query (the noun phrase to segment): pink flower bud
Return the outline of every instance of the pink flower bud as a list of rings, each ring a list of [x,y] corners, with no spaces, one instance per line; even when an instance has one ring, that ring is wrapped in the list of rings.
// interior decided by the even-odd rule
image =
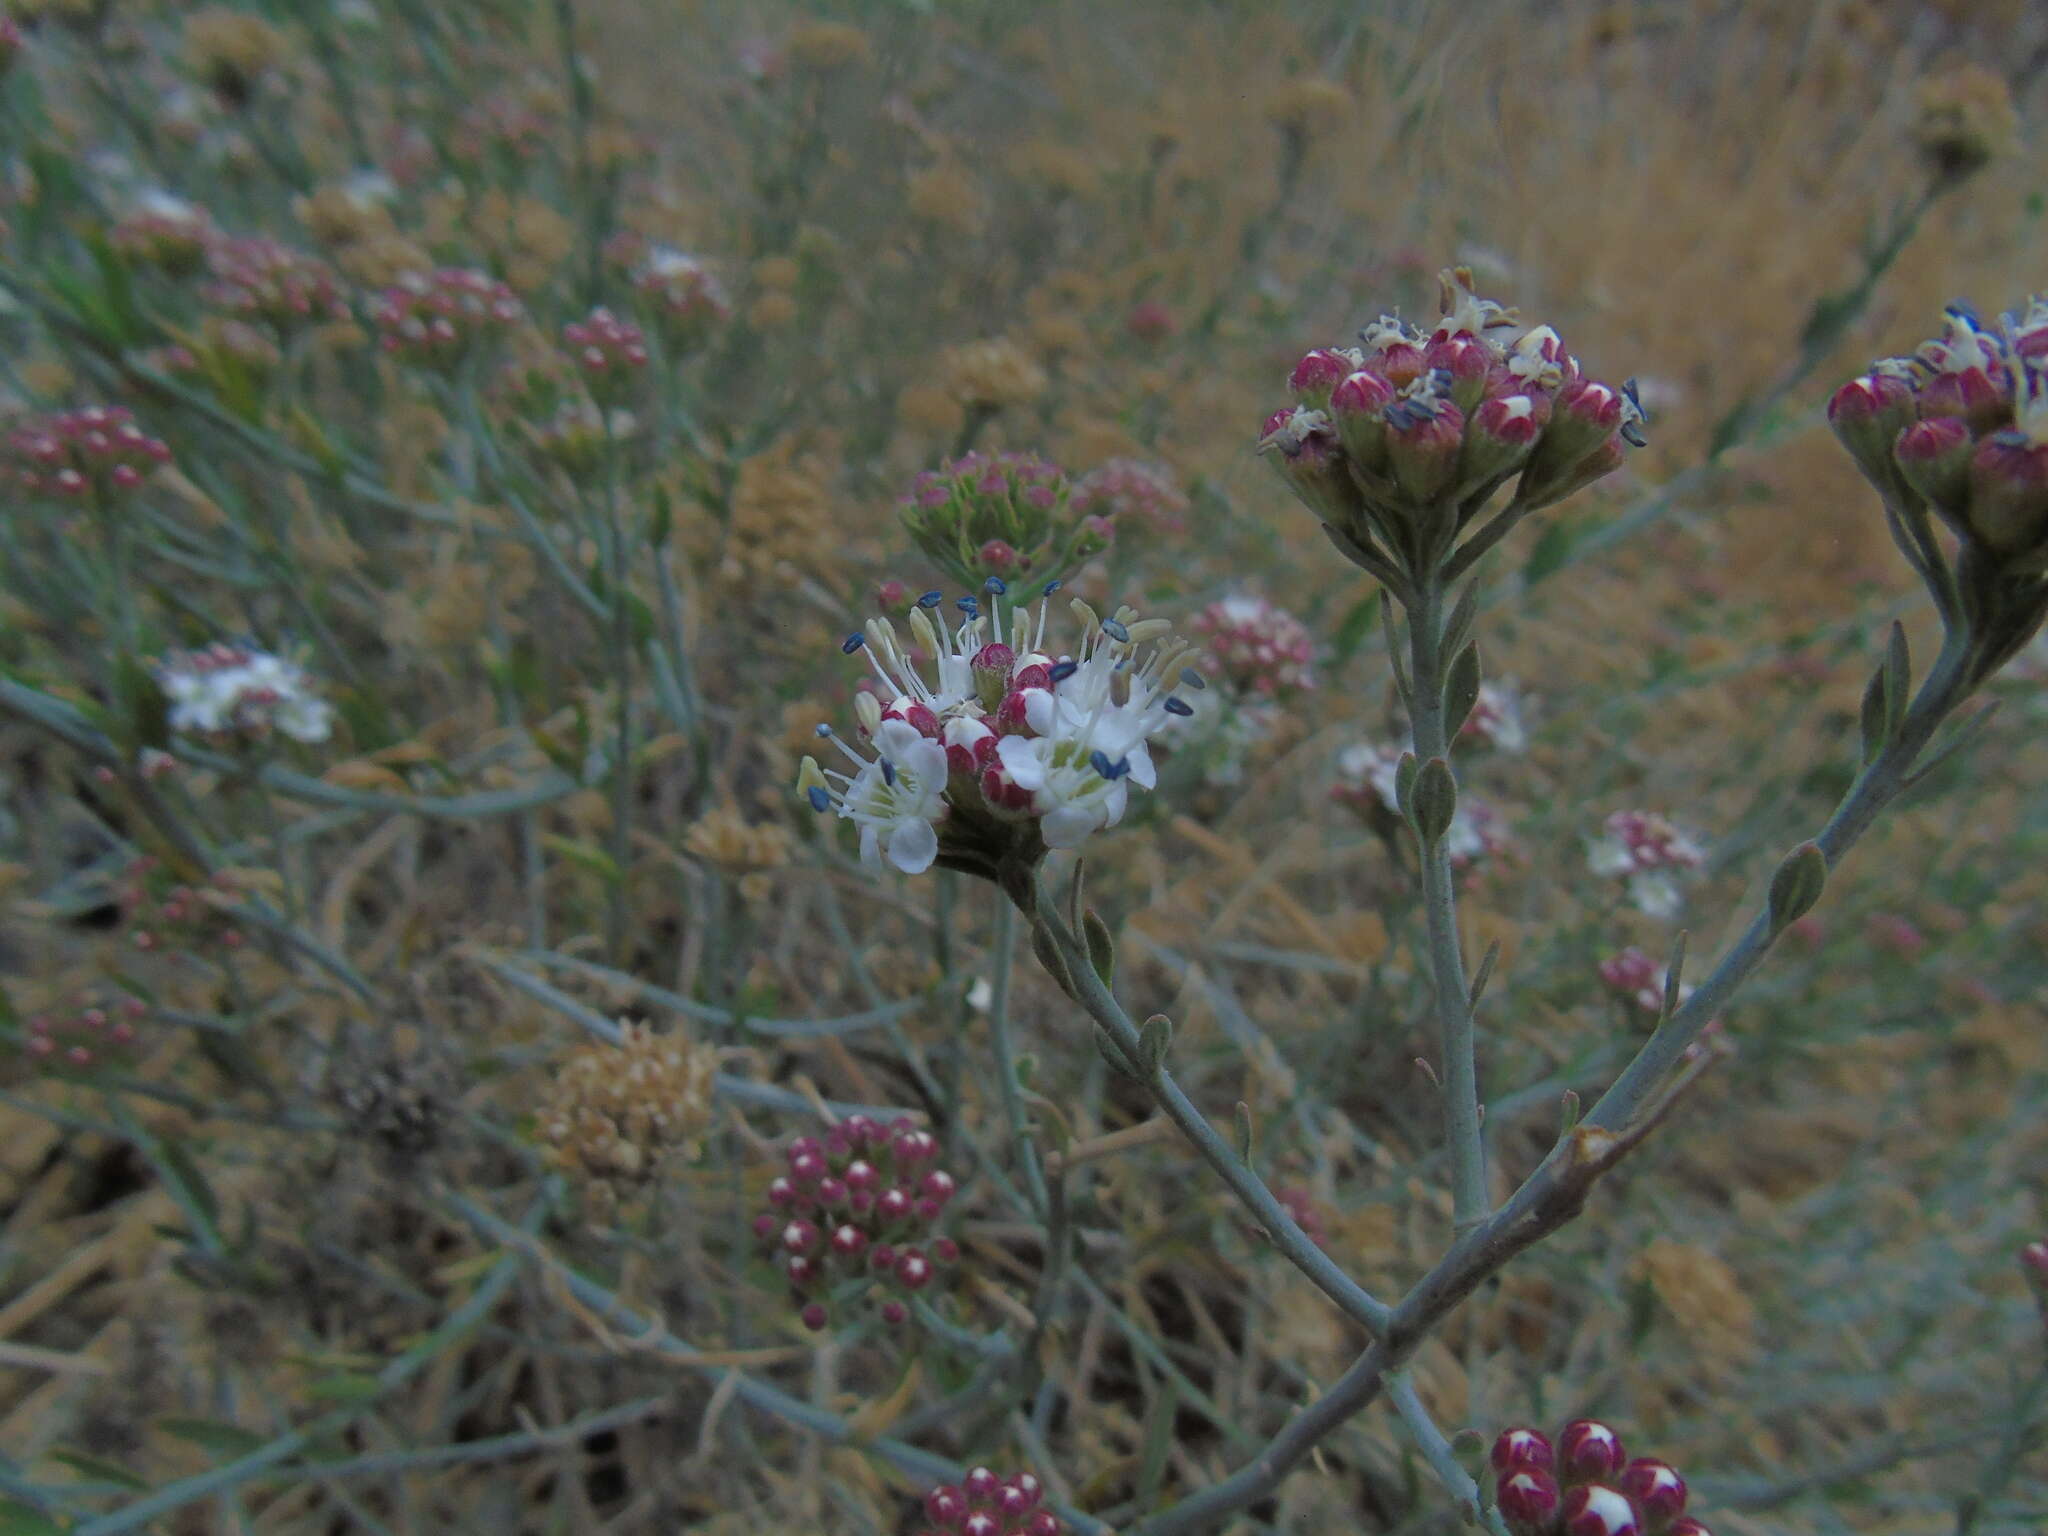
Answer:
[[[1424,351],[1425,367],[1444,376],[1444,391],[1461,410],[1470,412],[1484,395],[1487,380],[1494,363],[1494,351],[1488,344],[1471,335],[1461,334],[1433,339]]]
[[[1653,1532],[1662,1530],[1683,1514],[1687,1496],[1686,1484],[1674,1468],[1657,1458],[1637,1458],[1626,1465],[1619,1479],[1620,1488],[1634,1503]]]
[[[1389,465],[1399,485],[1416,504],[1428,505],[1439,501],[1453,486],[1463,440],[1464,414],[1448,399],[1434,401],[1412,398],[1398,402],[1385,413]]]
[[[1062,1528],[1057,1518],[1048,1511],[1041,1509],[1034,1512],[1022,1527],[1022,1536],[1060,1536]]]
[[[1293,493],[1317,516],[1340,527],[1353,525],[1363,508],[1363,498],[1345,464],[1334,427],[1323,413],[1300,410],[1280,414],[1278,427],[1270,425],[1259,447]]]
[[[951,1485],[941,1485],[927,1494],[925,1500],[926,1517],[938,1525],[949,1528],[957,1527],[968,1511],[968,1502],[961,1489]]]
[[[934,1170],[925,1174],[920,1187],[924,1196],[938,1202],[942,1205],[951,1199],[957,1188],[956,1182],[950,1174],[942,1170]]]
[[[1021,1471],[1012,1475],[1007,1485],[1022,1495],[1024,1500],[1023,1508],[1035,1507],[1043,1496],[1043,1486],[1040,1480],[1030,1471]]]
[[[1890,486],[1894,470],[1891,452],[1899,433],[1916,419],[1917,409],[1912,389],[1905,379],[1889,372],[1874,371],[1842,385],[1828,403],[1827,414],[1832,429],[1864,474],[1882,491]]]
[[[1687,1516],[1675,1521],[1667,1530],[1664,1536],[1712,1536],[1710,1529],[1703,1523],[1695,1518]]]
[[[765,1243],[773,1243],[781,1224],[777,1217],[771,1213],[761,1213],[753,1218],[752,1227],[757,1239]]]
[[[1562,1513],[1562,1530],[1565,1536],[1642,1536],[1644,1529],[1642,1520],[1628,1498],[1620,1492],[1603,1484],[1595,1483],[1572,1488],[1565,1495]]]
[[[2009,372],[2000,364],[1939,371],[1922,384],[1918,392],[1918,410],[1923,419],[1959,418],[1973,434],[1994,431],[2012,422],[2013,398]]]
[[[807,1254],[817,1246],[821,1236],[819,1228],[808,1220],[798,1219],[789,1222],[782,1228],[779,1238],[781,1246],[789,1253],[799,1255]]]
[[[1308,352],[1289,374],[1288,387],[1302,406],[1319,411],[1328,407],[1334,387],[1358,366],[1353,357],[1332,349],[1317,349]]]
[[[924,1288],[933,1277],[933,1268],[930,1262],[920,1251],[913,1249],[904,1252],[897,1259],[893,1272],[895,1280],[905,1288],[913,1291]]]
[[[859,1227],[849,1223],[843,1223],[834,1228],[829,1241],[833,1252],[843,1257],[857,1256],[867,1245],[867,1236]]]
[[[1555,1451],[1549,1439],[1534,1428],[1512,1427],[1501,1432],[1494,1443],[1490,1455],[1491,1464],[1496,1471],[1505,1472],[1512,1468],[1550,1469],[1555,1463]]]
[[[1548,1471],[1532,1466],[1518,1466],[1507,1472],[1497,1486],[1497,1507],[1512,1536],[1551,1536],[1563,1497],[1555,1478]]]
[[[1003,1536],[1002,1524],[996,1516],[986,1511],[977,1510],[965,1517],[960,1528],[963,1536]]]
[[[884,1223],[894,1223],[908,1218],[914,1210],[914,1199],[910,1192],[899,1186],[893,1186],[878,1196],[876,1204],[876,1214]]]
[[[1580,1419],[1567,1423],[1556,1442],[1557,1467],[1564,1483],[1571,1484],[1599,1481],[1618,1473],[1628,1460],[1618,1434],[1606,1424],[1588,1419]]]
[[[897,1254],[896,1250],[892,1245],[884,1243],[875,1245],[870,1251],[869,1256],[871,1267],[879,1272],[893,1269]]]
[[[802,1308],[799,1315],[802,1325],[807,1329],[814,1332],[822,1331],[826,1327],[829,1315],[827,1309],[822,1303],[812,1302]]]
[[[1961,419],[1951,416],[1920,421],[1902,430],[1893,448],[1893,460],[1906,483],[1953,523],[1960,525],[1968,493],[1969,467],[1972,443],[1968,428]]]
[[[1969,461],[1969,529],[1986,545],[2000,554],[2016,554],[2037,546],[2048,527],[2048,445],[2037,445],[2019,430],[1998,431],[1978,442]]]
[[[985,542],[979,550],[979,561],[982,568],[990,573],[997,575],[1005,574],[1016,566],[1018,558],[1016,549],[1004,540],[992,539]]]
[[[892,1327],[900,1326],[907,1320],[908,1310],[901,1302],[892,1299],[884,1302],[880,1309],[880,1314],[884,1323]]]
[[[969,1499],[978,1503],[985,1503],[993,1497],[1001,1482],[997,1474],[985,1466],[977,1466],[967,1473],[962,1486]]]
[[[1386,425],[1382,415],[1397,397],[1394,388],[1380,373],[1358,370],[1342,380],[1331,394],[1329,412],[1345,453],[1362,467],[1375,473],[1384,471],[1386,459]]]

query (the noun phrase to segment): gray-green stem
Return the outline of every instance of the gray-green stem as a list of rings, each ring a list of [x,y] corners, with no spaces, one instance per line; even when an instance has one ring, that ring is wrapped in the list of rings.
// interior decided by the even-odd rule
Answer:
[[[1421,872],[1429,954],[1441,1056],[1447,1142],[1451,1161],[1454,1223],[1461,1234],[1477,1223],[1488,1210],[1472,1010],[1457,920],[1455,883],[1446,837],[1421,848]],[[1444,655],[1445,587],[1439,578],[1422,580],[1417,603],[1409,609],[1412,746],[1419,764],[1450,757],[1443,703],[1445,678],[1451,658]]]

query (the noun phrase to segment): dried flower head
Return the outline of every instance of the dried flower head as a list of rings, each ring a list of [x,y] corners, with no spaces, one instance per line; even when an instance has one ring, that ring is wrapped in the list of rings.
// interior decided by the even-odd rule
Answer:
[[[1043,394],[1049,381],[1043,368],[1017,343],[1001,337],[966,343],[947,349],[939,361],[938,378],[943,387],[966,408],[992,411],[1029,404]]]
[[[1925,77],[1916,88],[1914,139],[1942,176],[1964,177],[2016,149],[2019,139],[2019,116],[2004,76],[1975,62],[1960,62]]]
[[[717,1052],[679,1030],[658,1034],[645,1024],[622,1019],[618,1042],[590,1041],[576,1047],[555,1072],[549,1097],[538,1118],[538,1133],[559,1166],[575,1172],[612,1195],[653,1180],[670,1157],[692,1160],[701,1154],[703,1138],[712,1123]]]

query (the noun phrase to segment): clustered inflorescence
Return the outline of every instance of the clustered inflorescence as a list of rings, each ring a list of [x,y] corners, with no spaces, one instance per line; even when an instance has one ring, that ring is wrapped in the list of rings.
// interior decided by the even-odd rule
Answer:
[[[1628,1458],[1618,1433],[1603,1423],[1582,1418],[1566,1424],[1554,1440],[1531,1428],[1511,1428],[1498,1435],[1491,1452],[1498,1510],[1513,1536],[1712,1536],[1704,1524],[1684,1514],[1688,1488],[1672,1465],[1651,1457]]]
[[[1398,776],[1404,749],[1396,745],[1358,742],[1342,750],[1336,759],[1337,781],[1331,788],[1331,798],[1355,812],[1370,830],[1385,838],[1397,837],[1407,824],[1399,803]],[[1473,795],[1461,795],[1444,838],[1444,846],[1454,870],[1475,869],[1510,846],[1506,826],[1497,808]]]
[[[549,1101],[539,1116],[538,1130],[559,1167],[581,1175],[595,1207],[601,1212],[658,1176],[671,1156],[687,1160],[697,1156],[712,1122],[717,1052],[680,1031],[656,1032],[645,1024],[622,1020],[618,1041],[586,1041],[558,1068]]]
[[[383,351],[408,362],[434,368],[450,366],[489,340],[501,337],[524,318],[524,307],[507,284],[480,271],[445,266],[424,274],[410,274],[384,291],[371,313]]]
[[[958,1485],[941,1485],[925,1495],[924,1510],[933,1527],[925,1536],[1060,1536],[1062,1524],[1051,1512],[1040,1507],[1044,1489],[1038,1477],[1025,1470],[1003,1478],[987,1467],[974,1467]]]
[[[6,458],[20,489],[29,494],[48,494],[74,500],[134,490],[152,471],[172,458],[167,444],[142,430],[125,407],[90,406],[29,420],[12,430],[6,441]]]
[[[1072,848],[1123,818],[1132,784],[1149,790],[1157,780],[1149,748],[1173,719],[1194,713],[1181,691],[1205,688],[1193,648],[1174,642],[1168,620],[1142,620],[1127,608],[1106,619],[1078,600],[1070,604],[1081,631],[1071,654],[1047,647],[1046,603],[1004,606],[1007,583],[990,576],[981,595],[958,598],[959,624],[947,632],[934,617],[944,594],[927,591],[908,612],[909,646],[888,619],[878,617],[844,643],[846,653],[867,652],[881,691],[856,694],[860,738],[874,754],[867,756],[824,724],[817,729],[849,759],[853,772],[827,771],[806,757],[797,786],[820,812],[831,809],[860,827],[862,859],[917,874],[937,863],[992,879],[1035,865],[1046,848]],[[931,665],[936,681],[928,680],[918,659]],[[1053,581],[1040,594],[1048,600],[1060,585]]]
[[[158,662],[154,676],[168,703],[168,727],[175,733],[262,742],[275,733],[307,744],[325,740],[331,732],[332,707],[314,691],[311,679],[299,664],[253,647],[217,642],[201,649],[168,654]]]
[[[1530,511],[1556,503],[1619,466],[1643,416],[1630,385],[1617,388],[1587,377],[1551,327],[1537,326],[1504,343],[1497,334],[1518,324],[1514,313],[1473,293],[1468,270],[1443,273],[1441,322],[1428,333],[1388,316],[1362,330],[1358,346],[1315,349],[1304,356],[1288,378],[1296,403],[1270,415],[1259,444],[1298,498],[1319,516],[1341,552],[1392,586],[1407,587],[1441,563],[1464,529],[1503,485],[1516,481],[1508,509],[1480,538],[1489,544]]]
[[[1070,503],[1071,490],[1063,470],[1036,454],[1016,452],[993,454],[972,452],[918,475],[900,510],[905,528],[923,552],[957,580],[972,586],[991,576],[1004,581],[1054,579],[1106,546],[1110,524],[1106,517],[1077,517]]]
[[[131,1053],[137,1041],[137,1027],[146,1017],[149,1009],[139,998],[124,996],[114,999],[85,999],[62,1011],[35,1014],[26,1021],[23,1048],[30,1057],[59,1066],[82,1070],[93,1066],[110,1056]]]
[[[1928,586],[1947,627],[1968,636],[1968,682],[1980,682],[2025,644],[2048,611],[2048,297],[2035,296],[2023,315],[2006,315],[1992,328],[1962,304],[1949,308],[1943,333],[1906,356],[1883,359],[1837,391],[1829,405],[1829,422],[1860,468],[1882,495],[1894,540]],[[1930,512],[1955,535],[1959,551],[1953,563],[1933,533]]]
[[[1630,901],[1645,914],[1661,919],[1675,916],[1684,900],[1680,880],[1705,864],[1705,852],[1696,840],[1657,812],[1624,809],[1607,817],[1601,837],[1589,843],[1588,862],[1593,874],[1622,881]]]
[[[814,1330],[827,1326],[831,1294],[843,1283],[867,1280],[891,1293],[880,1308],[884,1322],[899,1324],[909,1315],[903,1297],[923,1290],[934,1279],[938,1266],[958,1259],[958,1244],[936,1230],[958,1185],[950,1173],[936,1166],[939,1150],[936,1139],[905,1117],[885,1128],[869,1116],[855,1115],[820,1137],[800,1137],[788,1147],[787,1172],[773,1180],[766,1193],[770,1208],[754,1220],[755,1235],[776,1255],[798,1301],[802,1323]]]

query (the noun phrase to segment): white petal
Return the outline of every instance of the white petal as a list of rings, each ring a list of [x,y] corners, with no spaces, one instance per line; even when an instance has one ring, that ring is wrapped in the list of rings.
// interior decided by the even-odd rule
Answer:
[[[1047,689],[1027,689],[1024,693],[1026,723],[1040,736],[1054,735],[1057,710],[1055,696]]]
[[[1078,805],[1062,805],[1042,817],[1039,824],[1041,836],[1049,848],[1064,849],[1079,846],[1098,826],[1098,814],[1094,808]]]
[[[877,824],[872,821],[862,821],[860,829],[860,849],[862,862],[867,865],[875,865],[880,863],[880,842]]]
[[[916,817],[898,822],[890,837],[887,861],[905,874],[920,874],[931,866],[938,850],[938,841],[935,829],[931,823]]]
[[[1015,783],[1024,789],[1036,791],[1044,786],[1046,778],[1045,764],[1039,756],[1033,741],[1019,736],[1002,738],[998,745],[998,757],[1004,770]]]
[[[1129,751],[1125,756],[1130,768],[1128,778],[1140,787],[1149,790],[1156,786],[1156,769],[1149,755],[1147,747],[1141,743]]]

